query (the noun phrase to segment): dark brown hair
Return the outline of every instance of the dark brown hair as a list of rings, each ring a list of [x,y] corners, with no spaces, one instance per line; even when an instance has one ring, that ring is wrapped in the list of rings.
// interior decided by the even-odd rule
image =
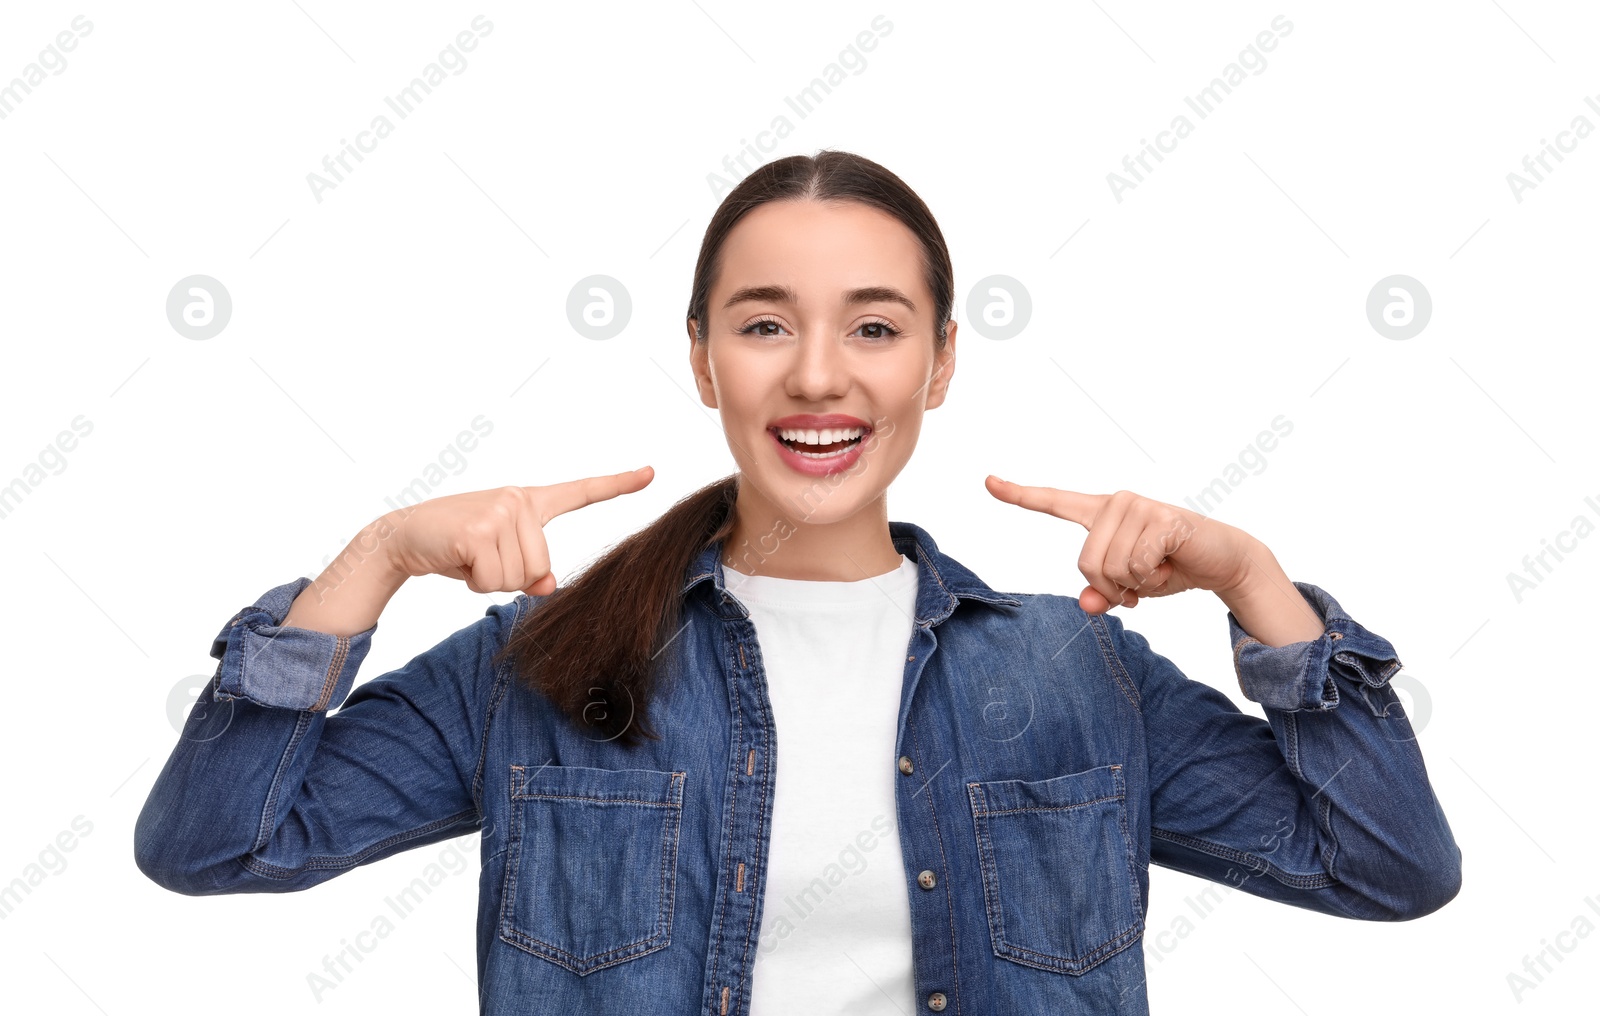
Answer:
[[[685,496],[653,522],[615,545],[567,584],[542,599],[522,616],[494,664],[511,655],[518,683],[545,696],[594,740],[618,739],[627,746],[661,738],[647,724],[648,704],[655,686],[656,658],[681,625],[682,587],[690,563],[711,542],[725,539],[733,530],[739,478],[737,471]],[[722,249],[731,230],[748,212],[766,202],[785,200],[856,201],[894,216],[911,231],[921,245],[924,276],[934,302],[935,350],[944,350],[954,297],[953,269],[943,236],[925,203],[896,175],[875,162],[847,152],[822,149],[814,156],[790,156],[762,165],[730,191],[709,221],[696,262],[687,317],[697,322],[696,341],[705,343],[709,294],[722,268]]]

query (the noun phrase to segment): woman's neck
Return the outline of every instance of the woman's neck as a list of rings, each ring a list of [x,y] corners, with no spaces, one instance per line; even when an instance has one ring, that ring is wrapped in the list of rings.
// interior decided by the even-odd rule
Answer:
[[[828,581],[854,581],[890,572],[900,565],[901,554],[895,547],[889,534],[886,496],[882,495],[845,518],[823,522],[801,518],[780,510],[746,484],[741,484],[735,506],[736,523],[722,546],[722,565],[745,574],[760,574],[772,577]]]

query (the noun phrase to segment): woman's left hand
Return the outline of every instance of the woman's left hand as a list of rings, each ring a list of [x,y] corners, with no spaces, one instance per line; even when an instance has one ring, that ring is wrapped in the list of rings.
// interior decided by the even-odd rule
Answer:
[[[1077,523],[1089,530],[1077,565],[1090,584],[1078,597],[1081,608],[1090,613],[1103,613],[1117,603],[1133,608],[1141,597],[1165,596],[1197,587],[1224,595],[1239,590],[1252,570],[1252,555],[1262,545],[1246,532],[1197,513],[1123,490],[1112,494],[1090,494],[1039,486],[1025,486],[991,476],[985,482],[990,494],[1003,501]]]

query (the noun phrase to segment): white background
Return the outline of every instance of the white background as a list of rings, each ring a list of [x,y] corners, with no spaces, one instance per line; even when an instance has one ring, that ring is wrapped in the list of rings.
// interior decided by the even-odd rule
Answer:
[[[321,565],[482,413],[495,428],[435,494],[656,467],[646,490],[560,518],[549,530],[558,576],[567,576],[686,493],[734,468],[715,416],[692,397],[683,320],[698,241],[721,194],[707,177],[782,114],[795,128],[766,158],[837,146],[874,158],[903,177],[938,215],[955,260],[961,344],[951,392],[891,493],[890,518],[913,521],[997,589],[1078,594],[1082,527],[994,501],[984,475],[1105,494],[1123,488],[1180,505],[1220,475],[1279,413],[1294,429],[1213,512],[1267,542],[1292,577],[1322,585],[1402,658],[1429,774],[1464,853],[1464,890],[1440,913],[1401,925],[1346,921],[1232,893],[1184,939],[1167,933],[1205,882],[1155,868],[1145,947],[1154,1012],[1574,1012],[1600,989],[1600,935],[1590,935],[1518,1002],[1506,978],[1600,899],[1593,853],[1593,621],[1600,540],[1586,538],[1519,600],[1506,578],[1582,516],[1600,523],[1594,420],[1594,231],[1600,138],[1586,138],[1518,201],[1506,179],[1600,95],[1599,14],[1583,3],[1137,5],[1128,2],[748,5],[721,2],[462,6],[275,0],[247,5],[9,4],[0,19],[0,83],[22,73],[81,12],[93,29],[0,123],[0,332],[5,356],[0,485],[12,482],[81,413],[94,429],[0,524],[7,654],[0,886],[24,874],[78,815],[93,828],[0,922],[0,1006],[13,1011],[472,1012],[477,853],[319,1004],[306,980],[449,844],[409,851],[300,894],[184,898],[149,883],[133,866],[132,824],[176,736],[167,705],[176,684],[213,671],[209,641],[241,605]],[[1221,602],[1201,591],[1117,610],[1161,652],[1238,701]],[[385,612],[361,676],[389,671],[480,616],[490,599],[436,576],[410,583]],[[494,27],[449,79],[319,203],[306,180],[481,13]],[[632,296],[633,320],[615,339],[587,340],[567,321],[566,293],[589,274],[612,275]],[[1415,338],[1390,340],[1367,321],[1367,291],[1390,274],[1414,276],[1432,295],[1433,319]],[[999,273],[1028,290],[1034,314],[1018,337],[989,341],[967,326],[969,287]],[[180,336],[164,314],[168,290],[193,273],[222,281],[234,316],[214,339]],[[1294,28],[1203,121],[1185,105],[1282,13]],[[805,119],[785,105],[881,15],[893,28]],[[1195,130],[1118,202],[1106,177],[1183,112]]]

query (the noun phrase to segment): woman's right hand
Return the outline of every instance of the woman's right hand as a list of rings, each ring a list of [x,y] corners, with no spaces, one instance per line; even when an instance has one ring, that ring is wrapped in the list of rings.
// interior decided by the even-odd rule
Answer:
[[[439,574],[465,581],[475,593],[521,591],[531,595],[547,595],[557,588],[542,527],[558,515],[643,488],[654,477],[651,466],[631,471],[540,486],[510,486],[438,497],[388,513],[382,518],[396,529],[384,543],[392,567],[403,577]]]

